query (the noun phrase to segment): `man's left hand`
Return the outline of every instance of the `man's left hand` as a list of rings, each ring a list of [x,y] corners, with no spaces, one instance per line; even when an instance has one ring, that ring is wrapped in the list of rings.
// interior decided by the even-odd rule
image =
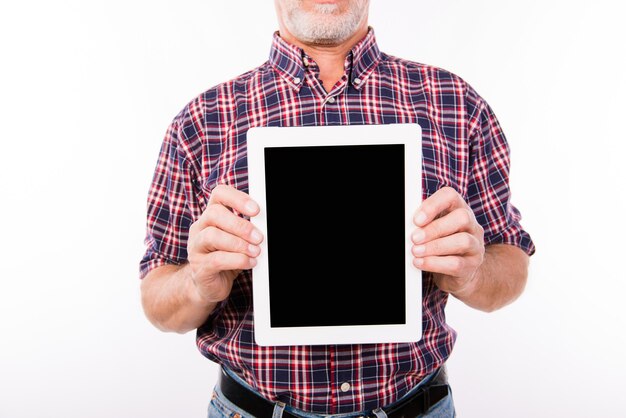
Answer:
[[[412,250],[414,264],[417,268],[434,273],[434,279],[436,284],[441,290],[458,296],[472,292],[473,285],[477,280],[479,269],[483,262],[485,252],[483,227],[476,221],[473,212],[458,192],[450,187],[444,187],[436,192],[423,202],[414,217],[414,222],[417,227],[412,236],[413,245]]]

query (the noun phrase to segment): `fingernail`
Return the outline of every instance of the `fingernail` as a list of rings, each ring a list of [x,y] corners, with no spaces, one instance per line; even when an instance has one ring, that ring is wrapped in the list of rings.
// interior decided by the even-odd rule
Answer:
[[[424,260],[421,258],[415,258],[413,261],[413,262],[416,267],[420,267],[424,264]]]
[[[260,252],[260,248],[259,247],[255,245],[250,244],[249,243],[248,248],[249,253],[253,255],[253,256],[257,256]]]
[[[247,212],[250,213],[256,213],[259,209],[259,208],[255,201],[249,200],[244,206]]]
[[[251,239],[255,242],[261,242],[263,238],[262,234],[258,231],[259,230],[254,229],[251,234]]]
[[[425,236],[425,234],[423,230],[422,229],[418,229],[413,233],[412,238],[413,242],[417,244],[424,240]]]
[[[424,253],[425,251],[425,247],[424,245],[421,245],[413,247],[413,252],[415,255],[419,255]]]
[[[425,213],[420,211],[420,212],[417,213],[414,219],[414,223],[419,226],[423,225],[423,223],[425,223],[427,219],[427,217]]]
[[[250,258],[250,265],[251,267],[255,267],[257,264],[257,259],[255,258]]]

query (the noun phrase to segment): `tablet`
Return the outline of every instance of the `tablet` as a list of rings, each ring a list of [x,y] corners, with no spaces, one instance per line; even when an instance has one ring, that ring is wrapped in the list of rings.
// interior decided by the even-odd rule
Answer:
[[[255,340],[261,346],[409,342],[421,339],[421,271],[413,266],[410,236],[415,229],[412,218],[421,201],[421,130],[418,124],[251,128],[247,135],[247,154],[250,196],[261,206],[260,214],[251,220],[265,235],[258,261],[252,272]]]

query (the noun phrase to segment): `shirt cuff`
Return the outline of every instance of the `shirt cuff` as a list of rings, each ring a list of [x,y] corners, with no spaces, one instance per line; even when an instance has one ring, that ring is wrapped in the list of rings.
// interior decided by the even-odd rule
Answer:
[[[140,262],[139,275],[139,279],[144,279],[147,274],[154,269],[161,266],[166,265],[180,265],[183,263],[167,259],[157,254],[153,254],[149,258],[145,258]]]
[[[518,225],[513,225],[508,228],[496,234],[484,237],[484,241],[485,245],[500,244],[504,244],[516,246],[522,250],[531,257],[535,252],[535,246],[529,234]]]

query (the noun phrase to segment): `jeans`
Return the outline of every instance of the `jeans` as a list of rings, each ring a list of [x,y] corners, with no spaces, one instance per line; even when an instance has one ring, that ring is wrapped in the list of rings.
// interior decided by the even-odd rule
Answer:
[[[226,399],[217,385],[208,408],[208,418],[255,418]],[[447,396],[432,406],[426,413],[418,415],[416,418],[454,418],[456,415],[451,391]],[[284,409],[295,415],[307,418],[346,418],[357,417],[363,415],[367,415],[368,411],[355,412],[347,414],[325,415],[314,414],[277,403],[274,408],[273,418],[281,418]],[[381,410],[376,410],[372,412],[379,418],[387,418],[385,412]],[[419,390],[419,384],[404,396],[409,397]],[[239,377],[231,373],[228,374],[233,377],[239,382],[247,386]]]

